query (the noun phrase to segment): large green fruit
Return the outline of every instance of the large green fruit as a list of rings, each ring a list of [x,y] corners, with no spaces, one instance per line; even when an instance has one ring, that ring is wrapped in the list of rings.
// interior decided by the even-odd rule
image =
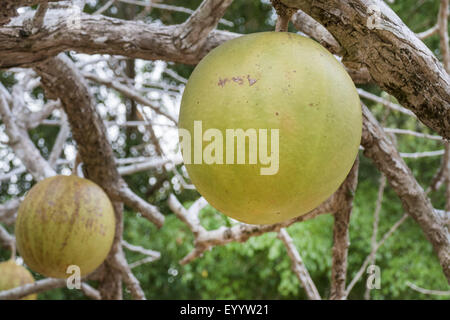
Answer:
[[[336,191],[349,172],[357,155],[362,131],[362,117],[359,96],[351,79],[339,62],[324,48],[313,40],[292,33],[266,32],[243,36],[227,42],[213,50],[197,65],[186,86],[182,99],[179,120],[180,141],[187,170],[193,183],[210,204],[228,216],[249,224],[267,224],[279,222],[304,214],[316,207]],[[227,139],[227,130],[244,129],[233,133],[249,134],[240,148],[237,139]],[[239,150],[245,150],[245,164],[237,164]],[[260,156],[261,150],[266,154],[274,153],[272,162]],[[277,128],[279,136],[278,149],[276,143]],[[235,141],[234,155],[230,152]]]
[[[14,260],[10,260],[5,262],[0,263],[0,291],[12,289],[27,284],[34,283],[34,279],[30,272],[26,268],[22,266],[17,265]],[[31,294],[21,299],[23,300],[36,300],[38,294]]]
[[[80,268],[81,276],[87,275],[96,269],[106,259],[111,247],[115,232],[115,218],[113,206],[105,192],[97,185],[89,180],[74,176],[66,176],[58,175],[41,181],[31,188],[21,205],[18,212],[15,231],[18,250],[26,263],[31,269],[48,277],[64,278],[68,277],[67,270],[68,266],[75,265]]]

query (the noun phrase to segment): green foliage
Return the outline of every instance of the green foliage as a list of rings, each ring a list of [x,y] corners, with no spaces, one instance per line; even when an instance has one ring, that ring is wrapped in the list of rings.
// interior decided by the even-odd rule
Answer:
[[[244,243],[232,243],[214,248],[189,264],[181,266],[178,262],[193,249],[193,234],[168,208],[166,202],[168,193],[173,191],[170,185],[166,189],[163,185],[151,186],[148,181],[153,177],[172,179],[174,173],[154,170],[128,176],[126,180],[132,189],[158,207],[166,216],[166,221],[161,230],[134,212],[125,211],[124,238],[130,243],[161,252],[161,259],[138,267],[133,270],[149,299],[306,299],[305,294],[291,268],[291,262],[281,241],[272,233],[252,238]],[[372,299],[445,299],[446,297],[426,296],[412,290],[405,284],[409,281],[425,288],[448,291],[448,285],[436,256],[416,222],[409,217],[377,252],[376,263],[381,269],[381,289],[371,291]],[[357,188],[350,226],[350,243],[348,259],[348,283],[358,271],[371,249],[370,240],[380,175],[369,159],[360,155],[359,183]],[[312,220],[290,226],[288,230],[322,297],[329,297],[330,287],[333,216],[323,215]],[[272,10],[268,1],[239,1],[235,0],[223,18],[233,22],[233,27],[218,25],[220,29],[243,33],[273,30]],[[395,2],[390,6],[414,32],[424,31],[436,23],[439,1],[431,0],[405,0]],[[364,99],[379,121],[384,121],[384,127],[408,129],[433,134],[431,130],[409,117],[394,111],[386,115],[386,108]],[[387,185],[380,214],[380,223],[377,239],[379,240],[404,213],[402,206],[393,190]],[[440,164],[439,157],[405,159],[421,186],[427,187]],[[402,152],[417,152],[443,149],[442,143],[406,135],[397,135],[398,148]],[[50,126],[39,126],[28,133],[46,158],[52,148],[58,129]],[[232,225],[232,221],[211,207],[205,207],[200,216],[203,226],[209,230]],[[165,24],[179,24],[189,16],[185,13],[153,9],[144,17],[147,22],[160,21]],[[84,295],[78,290],[57,289],[39,295],[39,299],[85,299]],[[131,146],[138,146],[143,136],[139,135],[134,139],[128,139],[125,146],[112,142],[117,156],[131,156]],[[22,174],[17,179],[18,193],[12,196],[23,195],[32,185],[30,175]],[[176,195],[187,208],[199,195],[196,191],[184,190]],[[356,285],[349,298],[363,299],[367,275],[364,271],[364,276]],[[194,9],[200,4],[200,0],[170,0],[163,3]],[[178,64],[169,63],[170,68],[187,79],[194,67]],[[16,80],[11,72],[0,71],[0,82],[10,89]],[[125,5],[111,7],[105,14],[123,18],[128,16]],[[441,209],[444,205],[444,193],[442,189],[430,194],[434,206]],[[0,183],[0,201],[4,202],[11,197],[10,183]],[[439,56],[439,40],[436,35],[425,41],[429,48]],[[132,263],[146,257],[125,249],[128,261]],[[10,258],[9,250],[0,247],[0,262]],[[99,105],[107,103],[98,92],[98,87],[92,86]],[[93,13],[106,1],[99,1],[96,6],[87,6],[85,11]],[[364,90],[380,95],[380,89],[374,86],[364,86]],[[150,72],[154,64],[149,62],[144,68]],[[107,114],[107,119],[114,120],[114,114]],[[38,88],[33,95],[43,94]],[[40,279],[40,275],[34,274],[36,279]],[[137,14],[143,11],[139,6]],[[122,135],[128,137],[125,130]],[[12,226],[7,230],[13,232]]]

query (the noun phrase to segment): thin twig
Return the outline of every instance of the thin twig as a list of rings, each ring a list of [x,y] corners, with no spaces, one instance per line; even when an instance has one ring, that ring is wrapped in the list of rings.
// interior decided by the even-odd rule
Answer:
[[[423,294],[431,295],[450,296],[450,291],[445,291],[435,290],[425,289],[418,286],[408,281],[406,284],[408,286],[412,289]]]
[[[373,251],[377,244],[377,236],[379,224],[380,213],[382,205],[383,198],[386,185],[386,177],[382,172],[380,179],[376,204],[374,212],[373,225],[372,229],[371,244],[371,249],[372,251],[370,255],[370,259],[369,264],[375,264],[376,258],[376,252]],[[368,300],[370,299],[370,290],[366,286],[366,290],[364,296],[365,299]]]

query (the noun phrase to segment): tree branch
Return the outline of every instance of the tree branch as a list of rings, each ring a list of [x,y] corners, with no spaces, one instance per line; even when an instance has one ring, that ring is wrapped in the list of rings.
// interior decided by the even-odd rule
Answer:
[[[381,88],[394,96],[405,107],[414,112],[421,121],[445,138],[450,139],[450,77],[441,64],[433,54],[382,0],[350,0],[346,1],[334,0],[280,0],[288,6],[300,9],[325,26],[343,48],[345,52],[343,63],[352,70],[358,67],[367,67],[373,79]],[[373,15],[373,8],[379,9],[380,15]]]
[[[440,45],[442,58],[444,67],[447,72],[450,73],[450,50],[448,28],[449,6],[449,0],[441,0],[440,8],[439,12],[438,21],[440,41]]]
[[[330,32],[323,26],[304,12],[299,9],[292,17],[292,21],[295,28],[319,42],[323,46],[328,49],[332,53],[337,55],[341,55],[344,53],[342,48]]]
[[[27,18],[27,12],[12,21],[8,27],[0,27],[0,68],[8,68],[18,66],[25,66],[55,56],[61,52],[69,50],[74,50],[81,53],[92,54],[104,54],[119,55],[147,60],[160,60],[171,61],[188,64],[196,64],[210,51],[222,43],[241,35],[229,32],[214,30],[207,35],[205,43],[200,46],[195,46],[195,51],[183,52],[175,45],[176,39],[175,33],[179,31],[181,25],[165,26],[158,24],[147,24],[141,21],[129,21],[97,15],[80,14],[80,28],[72,28],[67,22],[70,17],[70,13],[62,10],[51,10],[47,12],[44,27],[32,35],[24,37],[22,29],[23,20]],[[29,48],[33,48],[32,52]]]
[[[118,191],[118,197],[128,206],[134,209],[139,212],[143,216],[153,223],[158,227],[162,227],[164,220],[164,216],[159,212],[158,208],[152,205],[145,201],[134,193],[127,185],[123,185]]]
[[[364,148],[364,155],[373,160],[374,164],[380,171],[384,173],[390,184],[401,200],[404,209],[419,225],[427,238],[431,243],[437,255],[445,275],[450,283],[450,237],[448,231],[436,213],[429,199],[422,188],[418,183],[391,141],[368,109],[363,104],[363,124],[362,145]]]
[[[195,237],[194,250],[181,260],[179,264],[186,264],[198,257],[214,246],[226,244],[232,242],[245,242],[251,237],[261,235],[268,232],[278,232],[282,228],[286,228],[295,223],[312,219],[322,214],[335,212],[336,204],[341,201],[342,194],[349,192],[348,188],[349,184],[344,182],[338,190],[318,207],[305,214],[281,223],[266,225],[252,225],[240,223],[231,227],[221,227],[215,230],[207,231],[202,227],[198,218],[198,213],[207,203],[203,198],[199,198],[187,211],[172,193],[168,199],[168,204],[170,208],[189,228],[193,233]],[[352,175],[346,179],[353,179]]]
[[[16,9],[21,7],[28,6],[32,6],[38,4],[43,4],[49,2],[56,2],[61,0],[3,0],[0,4],[0,26],[5,24],[9,22],[11,18],[16,16],[18,14],[17,13]]]
[[[4,95],[0,92],[0,114],[5,125],[6,133],[9,137],[9,141],[8,143],[25,166],[37,181],[55,175],[56,173],[50,166],[46,160],[42,157],[39,151],[30,139],[26,130],[24,127],[19,127],[16,118],[11,111]]]
[[[15,300],[20,299],[31,294],[34,294],[54,289],[66,287],[66,279],[45,278],[45,279],[36,281],[36,282],[11,289],[10,290],[0,291],[0,300]]]
[[[408,281],[406,284],[412,289],[423,294],[430,295],[449,296],[450,296],[450,291],[445,291],[435,290],[425,289],[418,286]]]
[[[348,286],[346,290],[345,295],[343,298],[346,299],[355,285],[360,279],[364,273],[367,267],[371,260],[372,254],[373,256],[386,241],[401,225],[408,217],[408,213],[405,213],[384,235],[381,240],[377,244],[371,251],[364,261],[362,265],[357,273]]]
[[[43,24],[45,15],[48,8],[48,2],[46,1],[40,4],[33,18],[32,27],[33,28],[32,31],[33,33],[41,28]]]
[[[347,261],[349,242],[349,229],[350,217],[353,207],[354,192],[355,193],[358,180],[358,173],[359,161],[357,157],[356,160],[347,178],[341,188],[345,191],[338,193],[340,195],[336,199],[336,209],[334,215],[333,242],[332,259],[331,288],[330,299],[335,300],[339,300],[345,298],[345,291],[347,268]]]
[[[381,174],[379,187],[378,192],[377,199],[374,212],[372,232],[371,241],[371,251],[369,264],[375,264],[376,258],[376,253],[374,250],[377,245],[377,237],[379,225],[380,217],[380,213],[382,205],[383,198],[386,185],[386,178],[384,174]],[[370,300],[370,290],[367,286],[364,295],[364,300]]]
[[[203,44],[207,39],[208,34],[216,27],[226,10],[233,0],[204,0],[197,9],[186,21],[186,22],[177,27],[175,34],[175,46],[179,49],[181,53],[192,52],[196,52]]]
[[[274,8],[277,14],[277,19],[276,24],[275,31],[280,32],[286,32],[288,31],[289,21],[290,21],[293,14],[295,13],[296,9],[290,8],[285,5],[279,0],[271,0],[272,5]]]
[[[22,200],[18,198],[14,198],[2,204],[0,204],[0,221],[6,224],[12,224],[13,221],[15,221],[15,215]]]
[[[85,73],[82,74],[85,78],[101,84],[105,85],[110,88],[114,89],[123,94],[129,98],[135,100],[136,102],[149,107],[157,113],[165,117],[170,120],[173,124],[177,125],[177,120],[159,107],[155,106],[152,102],[137,92],[133,89],[117,81],[104,79],[90,73]]]
[[[81,289],[86,296],[94,300],[101,300],[101,296],[98,290],[95,289],[86,283],[84,282],[82,283],[81,284]]]

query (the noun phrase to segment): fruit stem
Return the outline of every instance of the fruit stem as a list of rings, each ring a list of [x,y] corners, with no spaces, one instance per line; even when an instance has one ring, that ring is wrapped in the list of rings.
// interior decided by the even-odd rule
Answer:
[[[296,8],[287,7],[287,6],[283,4],[280,0],[271,0],[272,5],[277,13],[278,16],[276,24],[275,31],[280,32],[287,32],[288,30],[289,22],[292,16],[297,10]]]

